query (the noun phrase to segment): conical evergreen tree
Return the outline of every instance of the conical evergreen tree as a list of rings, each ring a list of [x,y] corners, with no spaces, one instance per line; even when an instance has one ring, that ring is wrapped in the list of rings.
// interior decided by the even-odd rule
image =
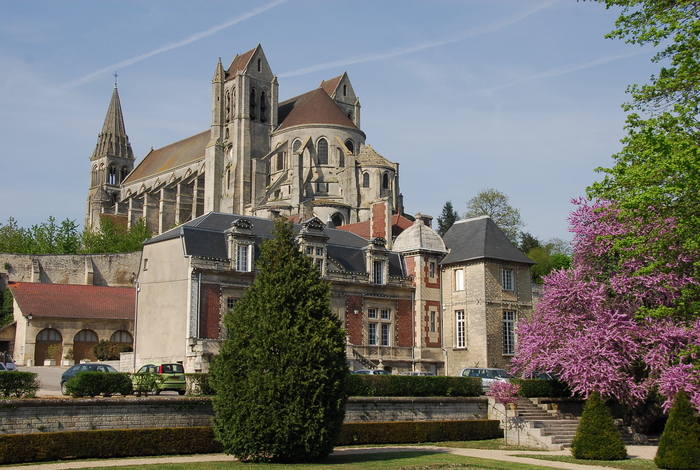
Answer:
[[[444,204],[441,215],[437,218],[438,228],[437,232],[440,236],[444,236],[445,234],[454,223],[460,219],[459,215],[454,209],[451,201],[448,201]]]
[[[668,419],[661,437],[654,461],[658,468],[676,470],[695,470],[700,469],[700,425],[695,411],[684,392],[680,391],[675,397]]]
[[[256,265],[259,270],[252,285],[223,321],[229,333],[211,367],[211,380],[216,393],[213,403],[216,415],[214,421],[216,435],[226,451],[244,461],[269,462],[304,462],[317,460],[326,456],[332,451],[344,419],[345,391],[348,369],[345,354],[345,333],[340,322],[330,308],[330,286],[320,278],[319,272],[295,244],[292,224],[279,221],[275,224],[274,238],[263,243]]]
[[[615,425],[611,414],[598,392],[592,392],[585,404],[581,420],[572,443],[571,452],[576,459],[599,460],[621,460],[627,458],[627,450]]]

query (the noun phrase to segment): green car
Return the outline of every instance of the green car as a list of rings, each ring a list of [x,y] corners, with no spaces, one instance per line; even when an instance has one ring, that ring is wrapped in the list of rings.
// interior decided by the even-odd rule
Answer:
[[[136,392],[152,392],[156,395],[159,395],[161,391],[177,391],[180,396],[186,394],[186,382],[184,369],[181,363],[153,363],[142,366],[132,378],[133,387]]]

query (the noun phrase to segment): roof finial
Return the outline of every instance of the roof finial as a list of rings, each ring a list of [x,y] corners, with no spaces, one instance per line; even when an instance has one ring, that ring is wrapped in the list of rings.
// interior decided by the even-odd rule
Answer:
[[[115,70],[114,76],[113,74],[115,80],[114,87],[117,88],[117,81],[118,75],[116,71]]]

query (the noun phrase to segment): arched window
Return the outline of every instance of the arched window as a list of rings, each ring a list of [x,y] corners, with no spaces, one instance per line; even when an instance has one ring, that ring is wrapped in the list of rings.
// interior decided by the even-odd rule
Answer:
[[[389,189],[389,177],[388,173],[384,173],[382,179],[382,188],[385,189]]]
[[[331,217],[332,224],[336,227],[342,226],[344,223],[344,219],[341,213],[337,212]]]
[[[266,123],[266,111],[267,107],[266,102],[266,95],[264,91],[261,93],[260,102],[260,122]]]
[[[91,330],[84,329],[80,331],[76,334],[74,338],[74,342],[98,342],[98,338],[95,332]]]
[[[91,174],[91,187],[94,186],[96,186],[98,183],[98,169],[96,165],[94,166],[93,166]]]
[[[363,188],[369,188],[370,186],[370,179],[369,174],[365,172],[362,177],[362,184]]]
[[[258,59],[257,62],[257,68],[258,72],[261,72],[261,59]]]
[[[132,335],[127,331],[123,330],[119,330],[112,334],[110,338],[111,343],[112,342],[119,343],[131,343],[133,342]]]
[[[345,142],[345,145],[349,152],[354,154],[354,143],[351,139],[347,139]]]
[[[128,167],[122,167],[121,172],[120,179],[120,183],[124,181],[129,174],[130,172],[130,168]]]
[[[276,170],[279,171],[284,169],[285,160],[286,156],[286,152],[281,152],[277,154],[276,159]]]
[[[323,138],[318,141],[317,148],[317,160],[319,165],[328,165],[328,142]]]
[[[231,114],[230,116],[231,108],[231,93],[229,89],[226,93],[225,102],[225,118],[226,122],[230,122],[230,120]]]
[[[347,96],[347,86],[345,83],[343,86],[343,96]]]
[[[250,93],[250,110],[249,115],[251,120],[255,120],[256,116],[256,109],[257,105],[256,102],[256,93],[255,89],[252,89]]]
[[[107,179],[108,184],[115,185],[117,184],[117,170],[116,166],[112,165],[110,165],[108,169],[108,181]]]
[[[341,168],[345,166],[345,155],[344,151],[340,148],[338,148],[338,166]]]
[[[301,141],[299,140],[295,140],[293,144],[293,153],[297,153],[301,146]]]
[[[36,338],[36,341],[49,342],[62,342],[62,336],[57,330],[48,328],[39,332]]]

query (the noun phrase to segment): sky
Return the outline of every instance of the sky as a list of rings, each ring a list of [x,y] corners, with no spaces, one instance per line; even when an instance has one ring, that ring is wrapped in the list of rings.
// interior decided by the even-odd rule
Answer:
[[[382,156],[399,164],[400,187],[406,212],[439,216],[447,200],[463,215],[468,200],[489,187],[506,194],[525,222],[523,229],[542,240],[553,238],[571,239],[567,221],[574,199],[585,195],[585,188],[603,176],[594,169],[613,166],[612,155],[621,150],[626,115],[621,106],[628,98],[627,85],[645,83],[659,66],[650,62],[655,50],[605,38],[620,12],[597,3],[571,0],[233,0],[197,2],[174,0],[29,1],[0,3],[0,224],[14,217],[23,228],[46,221],[49,217],[84,222],[92,153],[103,124],[116,78],[127,131],[138,164],[151,148],[159,148],[208,129],[211,123],[211,82],[219,57],[227,68],[234,57],[260,44],[279,83],[279,101],[305,93],[346,71],[361,102],[361,127],[368,143]]]

